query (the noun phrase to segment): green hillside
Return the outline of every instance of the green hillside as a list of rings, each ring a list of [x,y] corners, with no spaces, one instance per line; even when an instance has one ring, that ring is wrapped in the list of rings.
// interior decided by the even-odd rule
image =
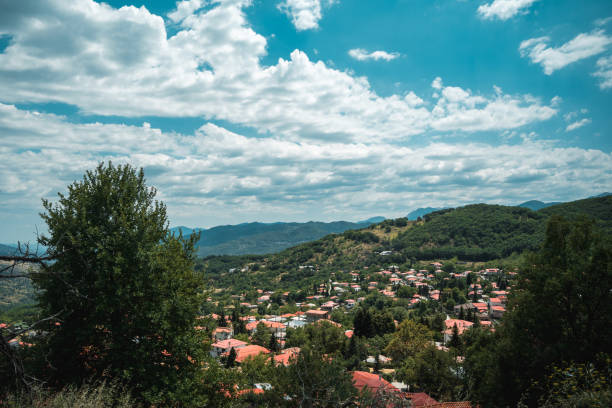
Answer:
[[[594,219],[607,236],[612,230],[612,197],[599,197],[551,206],[539,211],[533,211],[527,208],[480,204],[438,211],[424,216],[421,222],[409,221],[404,218],[386,221],[357,231],[348,231],[287,249],[277,254],[247,257],[210,257],[201,261],[200,266],[206,271],[212,285],[218,288],[231,287],[236,290],[247,290],[255,287],[269,289],[304,287],[309,282],[320,282],[329,278],[334,273],[367,267],[376,268],[392,264],[408,266],[419,260],[450,259],[456,257],[459,261],[486,262],[537,249],[543,240],[546,222],[552,214],[558,214],[570,219],[585,217]]]

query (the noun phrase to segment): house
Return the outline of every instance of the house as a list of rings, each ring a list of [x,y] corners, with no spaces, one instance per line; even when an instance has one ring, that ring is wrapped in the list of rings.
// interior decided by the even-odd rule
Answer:
[[[282,323],[278,322],[264,320],[263,322],[265,326],[269,329],[276,338],[284,338],[286,335],[286,325]]]
[[[253,358],[258,355],[263,354],[270,354],[270,350],[264,347],[257,345],[248,345],[236,350],[236,363],[242,363],[248,359]]]
[[[235,339],[228,339],[216,342],[211,345],[210,355],[213,357],[218,357],[225,353],[229,353],[229,352],[233,347],[236,351],[248,345],[246,342]]]
[[[296,360],[301,350],[299,347],[291,347],[293,348],[288,348],[284,350],[273,358],[276,365],[282,365],[287,366],[291,364],[292,362]]]
[[[306,319],[302,316],[297,316],[289,321],[287,324],[287,327],[295,329],[296,328],[298,328],[303,327],[307,325],[307,323]]]
[[[329,311],[331,311],[339,306],[338,305],[338,304],[332,301],[327,301],[329,302],[326,302],[321,305],[321,309]]]
[[[306,316],[308,320],[308,321],[313,322],[323,319],[327,319],[329,314],[329,312],[324,310],[309,310],[307,311],[306,312]]]
[[[412,408],[419,408],[439,403],[437,401],[424,392],[418,393],[407,393],[406,396],[412,403]]]
[[[366,387],[371,394],[376,394],[380,392],[386,392],[399,393],[399,390],[390,383],[384,379],[380,375],[362,371],[354,371],[352,375],[352,381],[354,386],[357,390],[361,392]]]
[[[457,330],[459,335],[461,335],[467,330],[472,327],[474,323],[469,321],[457,319],[448,319],[444,321],[446,329],[443,331],[444,337],[444,342],[447,343],[452,338],[454,326],[457,326]]]
[[[233,329],[230,327],[216,327],[213,332],[213,336],[216,341],[220,341],[230,339],[233,337]]]
[[[491,309],[491,317],[497,319],[501,319],[503,316],[506,310],[504,306],[492,306]]]

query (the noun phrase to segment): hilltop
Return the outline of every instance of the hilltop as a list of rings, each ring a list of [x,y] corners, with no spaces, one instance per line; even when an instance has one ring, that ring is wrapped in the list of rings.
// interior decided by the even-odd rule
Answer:
[[[304,286],[304,281],[317,281],[328,278],[331,272],[382,266],[392,264],[410,266],[418,260],[453,259],[465,262],[487,262],[538,249],[544,237],[546,222],[551,215],[557,214],[573,220],[583,217],[595,219],[599,227],[607,234],[612,231],[612,195],[559,204],[536,211],[521,207],[481,204],[437,211],[424,216],[421,221],[410,221],[405,218],[389,220],[357,230],[326,236],[318,240],[295,246],[279,253],[262,256],[238,257],[207,257],[200,264],[216,287],[231,287],[236,290],[245,289],[254,285],[272,289]]]

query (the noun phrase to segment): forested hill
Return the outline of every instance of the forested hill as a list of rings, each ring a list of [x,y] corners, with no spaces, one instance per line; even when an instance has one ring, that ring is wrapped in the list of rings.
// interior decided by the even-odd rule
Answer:
[[[607,195],[560,204],[539,210],[538,212],[548,217],[553,214],[560,214],[566,218],[574,220],[585,215],[595,219],[600,229],[607,234],[612,234],[612,196],[607,193]]]
[[[601,229],[608,233],[612,231],[612,196],[587,199],[553,205],[536,211],[527,208],[480,204],[470,205],[455,209],[443,210],[426,215],[423,222],[402,233],[393,241],[393,248],[406,256],[420,259],[449,258],[456,257],[466,260],[486,260],[506,257],[514,253],[537,249],[543,239],[546,220],[554,213],[573,220],[583,216],[595,219]]]
[[[236,225],[219,226],[208,229],[198,229],[194,230],[183,227],[178,227],[171,229],[175,232],[182,231],[185,236],[195,232],[201,232],[201,237],[197,244],[199,256],[204,257],[211,255],[265,254],[278,252],[284,249],[306,242],[312,241],[333,233],[341,233],[350,229],[359,229],[374,223],[369,220],[358,223],[341,221],[328,223],[322,222],[290,223],[247,223]]]
[[[527,208],[480,204],[438,211],[424,216],[421,222],[409,221],[404,218],[384,221],[357,231],[348,231],[296,246],[275,254],[263,256],[237,257],[210,257],[202,261],[201,265],[218,284],[240,286],[258,285],[272,288],[298,286],[303,285],[304,279],[319,280],[327,277],[333,271],[383,266],[391,264],[408,265],[417,260],[451,259],[455,257],[463,261],[485,262],[537,249],[543,240],[547,219],[553,214],[558,214],[570,219],[586,216],[594,219],[608,237],[612,231],[612,197],[608,196],[560,204],[536,211]],[[223,276],[229,269],[249,266],[250,274],[235,273],[231,276]]]

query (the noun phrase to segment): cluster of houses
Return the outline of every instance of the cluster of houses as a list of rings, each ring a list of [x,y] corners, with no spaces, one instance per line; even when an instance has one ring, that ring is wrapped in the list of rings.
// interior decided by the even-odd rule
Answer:
[[[319,285],[315,295],[308,296],[304,302],[295,305],[303,310],[279,315],[267,315],[259,319],[253,315],[242,317],[248,335],[253,336],[259,328],[265,327],[276,339],[282,351],[276,355],[271,351],[261,346],[251,345],[244,341],[233,338],[234,332],[226,315],[227,327],[217,327],[213,333],[213,344],[210,352],[213,357],[227,356],[234,348],[237,364],[254,355],[265,354],[282,364],[287,364],[291,358],[299,353],[299,349],[284,350],[285,339],[288,328],[298,328],[324,321],[336,326],[342,326],[330,319],[331,312],[339,308],[347,312],[365,299],[360,293],[377,291],[382,295],[397,300],[397,292],[403,285],[417,289],[408,301],[411,307],[425,300],[440,301],[440,290],[435,289],[436,276],[441,272],[442,263],[432,263],[433,271],[412,269],[402,272],[395,266],[365,275],[355,272],[350,272],[351,282],[328,281]],[[444,279],[464,278],[471,273],[473,282],[468,289],[468,296],[475,301],[454,306],[454,315],[460,318],[447,317],[443,331],[445,343],[449,342],[455,332],[461,335],[477,321],[480,325],[494,329],[493,322],[504,315],[508,290],[498,290],[496,282],[489,281],[501,272],[497,269],[485,269],[475,273],[470,271],[450,275]],[[256,309],[261,305],[267,306],[273,293],[258,290],[257,304],[241,303],[242,307],[249,310]],[[486,279],[494,290],[487,294],[483,293],[482,284]],[[352,330],[346,330],[345,335],[350,338],[353,334]],[[285,300],[289,295],[288,291],[281,295]],[[218,320],[220,316],[213,314],[211,318]],[[466,316],[473,316],[472,321],[467,320]]]

